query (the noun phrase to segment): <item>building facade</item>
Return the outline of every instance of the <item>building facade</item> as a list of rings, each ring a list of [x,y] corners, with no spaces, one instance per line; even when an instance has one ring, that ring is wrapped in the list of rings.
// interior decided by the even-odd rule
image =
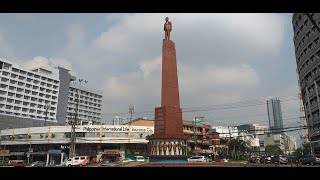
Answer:
[[[69,91],[68,96],[67,113],[66,118],[67,122],[73,119],[75,115],[76,113],[77,115],[77,120],[80,121],[101,121],[102,101],[102,92],[88,88],[79,84],[74,83],[70,83]]]
[[[117,161],[124,158],[132,158],[137,155],[146,156],[147,141],[145,137],[154,133],[154,126],[110,125],[80,125],[76,127],[76,155],[81,156],[88,156],[93,157],[98,161],[101,159],[107,159],[113,161]],[[8,129],[0,131],[1,145],[1,149],[9,150],[9,154],[4,155],[6,159],[14,160],[17,159],[25,160],[31,162],[39,160],[46,162],[48,159],[48,163],[58,165],[69,156],[69,150],[71,131],[71,126],[48,126],[44,127],[34,127],[28,128]],[[58,150],[57,156],[51,156],[52,152],[57,152]],[[62,153],[66,156],[61,156]]]
[[[77,118],[78,122],[85,121],[101,121],[102,96],[102,92],[94,90],[80,84],[74,83],[76,78],[69,73],[69,70],[61,67],[46,66],[33,69],[28,69],[16,63],[4,59],[0,59],[0,129],[30,127],[50,125],[65,125],[70,119]]]
[[[280,100],[278,99],[272,99],[267,101],[267,108],[269,123],[269,127],[271,131],[271,132],[276,133],[281,133],[283,130],[283,123],[281,107]]]
[[[309,133],[309,140],[314,141],[320,141],[320,135],[319,131],[320,125],[320,114],[319,116],[320,108],[320,87],[320,38],[320,33],[305,13],[294,13],[292,18],[292,22],[294,34],[293,41],[294,41],[297,70],[301,92],[301,97],[303,102],[305,114],[306,119]],[[319,28],[320,25],[320,13],[312,13],[311,16]],[[320,152],[320,143],[314,143],[313,145],[316,150]]]
[[[266,146],[271,145],[275,145],[279,146],[282,151],[285,152],[286,148],[286,144],[285,139],[286,141],[284,134],[279,133],[275,134],[271,133],[265,133],[267,134],[259,135],[258,138],[259,138],[260,154],[265,154],[265,150]]]
[[[267,132],[268,128],[269,127],[257,124],[245,124],[243,125],[237,126],[238,130],[241,131],[248,131],[246,132],[253,134],[256,138],[259,135],[265,134]]]
[[[60,84],[58,70],[51,67],[45,67],[34,69],[27,69],[13,62],[4,59],[0,59],[0,125],[0,129],[21,127],[28,126],[35,126],[36,124],[45,120],[53,123],[57,122],[57,112],[59,89]]]

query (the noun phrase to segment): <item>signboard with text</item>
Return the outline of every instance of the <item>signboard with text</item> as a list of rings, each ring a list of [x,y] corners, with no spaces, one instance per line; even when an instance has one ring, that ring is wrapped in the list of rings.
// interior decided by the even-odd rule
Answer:
[[[206,143],[207,142],[206,137],[206,130],[204,126],[202,128],[203,142],[204,143]]]
[[[0,150],[0,156],[10,156],[10,150]]]
[[[107,125],[102,126],[98,127],[100,126],[95,127],[89,126],[82,126],[81,129],[84,132],[101,132],[99,131],[106,132],[129,132],[129,126],[111,126],[111,127]],[[154,131],[152,127],[131,127],[130,132],[146,132],[153,133]]]

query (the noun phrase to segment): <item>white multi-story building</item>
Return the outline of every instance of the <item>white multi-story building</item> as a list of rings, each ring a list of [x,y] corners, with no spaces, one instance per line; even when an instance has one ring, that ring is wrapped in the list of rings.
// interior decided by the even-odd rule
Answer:
[[[237,126],[239,130],[240,131],[244,131],[242,130],[248,131],[246,132],[253,134],[256,138],[258,135],[262,135],[266,133],[268,129],[268,127],[266,126],[261,125],[257,124],[242,124],[244,125]]]
[[[75,118],[75,114],[77,114],[77,119],[80,123],[80,121],[85,121],[89,120],[94,121],[101,121],[102,96],[102,92],[88,88],[84,86],[74,83],[70,83],[68,99],[67,112],[67,121],[69,121]]]
[[[219,133],[219,137],[222,138],[237,138],[239,136],[238,129],[237,127],[231,126],[226,127],[224,126],[212,126],[212,130],[215,132]]]
[[[44,120],[46,117],[48,121],[56,121],[60,81],[59,80],[59,74],[58,69],[50,67],[45,67],[34,69],[30,69],[25,68],[20,65],[10,61],[4,59],[0,59],[0,115],[4,115],[7,117],[17,117],[33,119]],[[48,109],[45,107],[49,107]]]
[[[77,106],[77,120],[94,121],[101,121],[102,96],[102,92],[91,89],[79,84],[73,82],[77,79],[69,73],[69,70],[62,67],[45,66],[33,69],[28,69],[16,63],[4,59],[0,59],[0,129],[15,128],[20,128],[36,126],[53,125],[65,125],[68,120],[74,118],[75,110]],[[79,94],[79,103],[76,103],[76,98],[78,92]]]

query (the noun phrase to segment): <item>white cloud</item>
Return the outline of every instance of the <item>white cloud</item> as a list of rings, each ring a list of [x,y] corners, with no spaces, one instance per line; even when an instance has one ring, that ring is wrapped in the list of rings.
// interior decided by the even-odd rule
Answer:
[[[148,55],[160,50],[161,46],[161,40],[163,37],[162,25],[165,16],[169,16],[173,23],[172,39],[176,42],[178,58],[189,63],[196,64],[201,64],[211,62],[228,63],[226,62],[239,63],[245,62],[250,58],[260,56],[262,53],[272,55],[278,52],[282,44],[284,29],[283,23],[284,19],[281,15],[273,14],[167,14],[131,14],[113,15],[109,18],[119,20],[114,25],[100,35],[92,44],[106,53],[111,52],[142,54]],[[151,55],[147,57],[150,58],[156,54]]]
[[[41,56],[37,56],[30,60],[29,60],[22,64],[25,67],[29,69],[40,68],[38,67],[49,66],[58,66],[63,67],[72,71],[73,71],[72,66],[72,64],[67,60],[63,58],[48,58]],[[75,73],[74,71],[73,73]]]
[[[157,70],[160,70],[161,68],[162,61],[162,57],[158,57],[154,59],[149,61],[145,61],[140,63],[140,68],[143,73],[143,74],[145,78],[147,77],[153,72]]]
[[[0,56],[3,58],[9,59],[13,59],[15,57],[14,54],[13,48],[1,33],[0,34],[0,54],[1,54]]]

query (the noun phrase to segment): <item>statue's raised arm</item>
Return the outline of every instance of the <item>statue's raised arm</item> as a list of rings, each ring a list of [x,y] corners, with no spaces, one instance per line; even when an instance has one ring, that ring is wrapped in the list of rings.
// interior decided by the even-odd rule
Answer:
[[[166,17],[165,20],[164,26],[165,36],[165,40],[170,40],[170,35],[172,28],[172,23],[170,22],[168,17]]]

